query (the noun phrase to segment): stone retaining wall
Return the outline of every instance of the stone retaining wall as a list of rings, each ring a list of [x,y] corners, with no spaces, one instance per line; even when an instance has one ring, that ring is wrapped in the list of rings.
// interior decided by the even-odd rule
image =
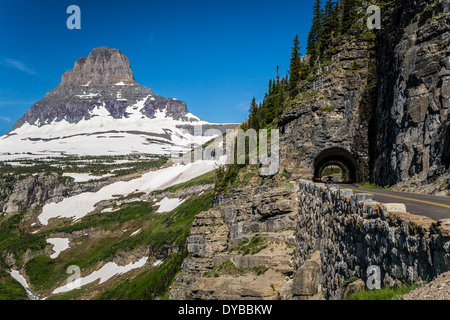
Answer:
[[[403,204],[383,204],[373,201],[373,195],[354,194],[352,190],[302,180],[299,184],[299,203],[295,258],[295,271],[293,292],[303,292],[295,288],[295,283],[303,283],[301,270],[303,265],[316,251],[320,251],[321,270],[319,286],[327,299],[341,298],[342,292],[342,283],[352,277],[357,277],[366,282],[368,278],[367,271],[368,267],[374,265],[379,267],[382,286],[391,286],[403,283],[410,283],[422,280],[430,280],[442,273],[450,270],[450,219],[435,221],[427,217],[409,214]]]

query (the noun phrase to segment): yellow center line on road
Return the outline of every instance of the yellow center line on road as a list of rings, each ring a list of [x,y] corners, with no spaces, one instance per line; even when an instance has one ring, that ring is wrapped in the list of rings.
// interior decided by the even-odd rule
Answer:
[[[373,192],[358,190],[360,189],[354,189],[349,187],[345,187],[354,191],[371,194],[374,194],[384,196],[406,200],[424,203],[426,204],[438,206],[446,208],[450,208],[450,205],[441,204],[427,201],[420,200],[409,198],[398,196],[391,195]]]

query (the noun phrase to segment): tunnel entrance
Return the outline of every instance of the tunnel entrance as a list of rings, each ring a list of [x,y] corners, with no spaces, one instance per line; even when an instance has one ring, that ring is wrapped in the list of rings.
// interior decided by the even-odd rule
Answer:
[[[357,162],[353,155],[348,151],[342,148],[335,147],[324,150],[316,157],[314,164],[314,181],[322,181],[323,174],[329,172],[338,171],[336,170],[328,170],[331,168],[335,168],[337,167],[341,169],[341,172],[339,177],[339,181],[334,182],[348,183],[352,183],[357,182]]]
[[[344,179],[349,180],[344,176],[344,172],[345,173],[341,167],[333,165],[329,165],[323,169],[321,175],[320,175],[322,182],[326,182],[328,177],[333,177],[333,182],[336,183],[340,183],[344,182]]]

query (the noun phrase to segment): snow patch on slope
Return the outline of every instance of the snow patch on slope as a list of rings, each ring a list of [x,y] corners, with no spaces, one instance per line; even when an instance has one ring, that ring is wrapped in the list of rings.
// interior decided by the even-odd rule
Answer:
[[[46,240],[46,242],[52,244],[54,253],[51,256],[50,254],[50,258],[54,259],[58,257],[61,252],[70,248],[69,246],[69,242],[70,242],[68,238],[50,238]]]
[[[10,270],[12,271],[8,271],[12,278],[19,282],[26,291],[29,296],[34,300],[40,300],[40,298],[32,293],[30,290],[29,286],[25,278],[21,275],[19,271],[15,270]]]
[[[160,213],[169,212],[173,210],[183,203],[186,200],[183,200],[176,198],[171,199],[166,197],[154,205],[160,206],[159,207],[156,213]]]
[[[137,269],[142,267],[146,264],[148,257],[143,257],[138,261],[134,263],[130,263],[124,266],[119,266],[114,262],[110,262],[106,264],[98,270],[93,272],[89,275],[81,278],[73,282],[61,287],[56,289],[51,293],[55,294],[67,292],[93,282],[99,280],[99,285],[105,282],[114,276],[124,274],[134,269]]]
[[[103,200],[113,199],[113,195],[121,194],[125,195],[129,194],[131,190],[148,193],[155,190],[162,189],[185,182],[216,169],[219,164],[215,161],[199,161],[185,165],[175,164],[170,167],[147,173],[141,177],[133,180],[116,182],[102,188],[96,192],[88,192],[67,198],[57,203],[51,203],[44,206],[42,212],[37,218],[42,225],[46,226],[51,218],[70,218],[78,220],[95,210],[95,204]]]
[[[100,96],[100,94],[98,93],[88,93],[90,94],[76,95],[76,96],[83,99],[89,99],[91,98]]]

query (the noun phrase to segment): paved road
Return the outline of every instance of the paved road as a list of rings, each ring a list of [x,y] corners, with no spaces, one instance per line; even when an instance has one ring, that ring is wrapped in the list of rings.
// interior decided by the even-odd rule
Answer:
[[[387,190],[362,188],[354,185],[345,184],[341,184],[339,188],[351,189],[358,193],[369,193],[374,195],[374,200],[383,203],[405,203],[408,213],[426,216],[438,221],[438,220],[450,218],[450,197],[441,196],[423,195],[410,193],[406,193]]]

